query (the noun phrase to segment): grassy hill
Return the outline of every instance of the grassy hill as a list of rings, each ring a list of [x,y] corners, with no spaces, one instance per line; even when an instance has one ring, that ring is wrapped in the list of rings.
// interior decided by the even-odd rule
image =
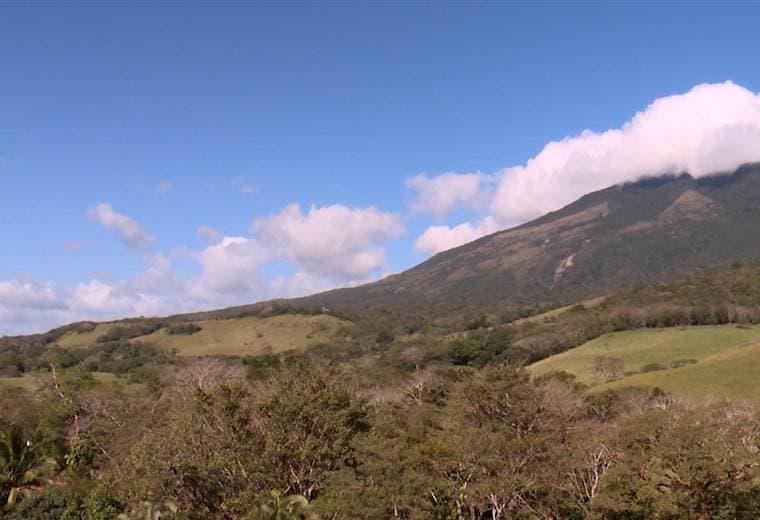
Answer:
[[[251,316],[242,318],[201,320],[194,322],[201,330],[192,334],[169,334],[166,326],[152,333],[131,338],[130,341],[148,343],[164,349],[175,350],[180,355],[195,356],[218,355],[244,356],[298,349],[328,341],[346,322],[333,316],[321,315],[286,314],[277,316],[259,317]],[[92,330],[67,332],[57,342],[61,347],[73,348],[90,346],[114,328],[123,326],[120,322],[98,323]]]
[[[298,349],[328,341],[347,322],[328,315],[282,315],[269,317],[252,317],[222,320],[207,320],[195,322],[201,327],[200,331],[190,335],[169,335],[165,328],[139,339],[163,348],[174,349],[181,355],[199,356],[212,355],[233,355],[237,356],[252,355]]]
[[[109,332],[112,328],[120,325],[119,322],[105,322],[96,324],[91,330],[73,330],[64,334],[57,342],[61,347],[71,348],[84,347],[96,343],[98,338]]]
[[[564,371],[574,374],[579,381],[592,386],[594,391],[629,386],[658,386],[674,394],[692,397],[714,397],[757,398],[757,378],[760,373],[760,326],[727,326],[714,326],[633,330],[603,335],[578,347],[543,360],[528,367],[533,374],[539,375],[554,371]],[[610,359],[619,360],[615,375],[610,374]],[[620,378],[613,381],[605,381],[611,376]]]

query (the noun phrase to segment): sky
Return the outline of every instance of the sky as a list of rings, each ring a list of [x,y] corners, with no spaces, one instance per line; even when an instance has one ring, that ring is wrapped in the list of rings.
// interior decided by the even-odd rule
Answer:
[[[411,267],[436,253],[559,208],[587,192],[643,176],[679,170],[702,176],[760,159],[760,40],[755,35],[760,6],[744,3],[335,3],[246,4],[221,2],[202,4],[0,3],[0,203],[0,335],[35,332],[76,320],[97,320],[215,308],[363,283]]]

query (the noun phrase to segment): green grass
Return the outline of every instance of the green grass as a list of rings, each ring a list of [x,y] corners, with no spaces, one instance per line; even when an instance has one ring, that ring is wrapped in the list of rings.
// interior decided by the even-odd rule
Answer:
[[[314,344],[329,341],[347,322],[328,315],[313,315],[286,314],[277,316],[203,320],[194,322],[203,329],[191,335],[169,335],[164,328],[150,334],[134,338],[130,341],[150,343],[165,349],[175,349],[180,355],[195,356],[220,355],[242,356],[302,349]],[[64,347],[77,348],[95,344],[98,337],[110,331],[118,322],[99,323],[94,330],[84,333],[69,332],[56,343]]]
[[[329,340],[346,322],[329,315],[293,315],[288,314],[264,318],[256,317],[199,321],[195,323],[201,326],[202,330],[191,335],[169,335],[163,329],[151,334],[134,340],[148,342],[167,349],[176,349],[179,354],[191,356],[224,355],[243,356],[299,349]]]
[[[635,330],[605,335],[564,353],[543,360],[527,368],[535,375],[562,370],[572,373],[582,382],[594,386],[593,390],[631,386],[658,386],[673,393],[693,397],[724,397],[755,398],[760,397],[760,327],[710,326],[684,328]],[[692,359],[698,362],[677,368],[628,375],[612,383],[603,383],[594,372],[594,360],[599,357],[614,357],[622,360],[627,373],[639,372],[646,365],[656,363],[665,366],[680,360]]]
[[[586,308],[592,308],[599,305],[605,301],[606,297],[599,297],[583,301],[578,304],[574,304],[561,307],[542,313],[524,318],[518,319],[511,323],[513,325],[523,325],[531,323],[549,322],[554,319],[559,317],[574,308],[579,304]]]
[[[31,374],[25,374],[19,377],[0,377],[0,389],[5,388],[17,388],[30,389],[35,387],[38,380],[37,375]]]
[[[37,386],[41,378],[48,376],[48,373],[44,372],[42,373],[30,373],[24,374],[18,377],[0,377],[0,389],[5,388],[15,388],[32,389]],[[120,383],[127,381],[120,378],[115,374],[103,372],[96,372],[92,374],[96,380],[101,383]]]
[[[95,344],[98,337],[105,334],[110,331],[112,327],[119,325],[119,323],[113,322],[98,323],[92,331],[84,333],[70,332],[61,337],[57,342],[60,346],[70,348],[77,348]]]

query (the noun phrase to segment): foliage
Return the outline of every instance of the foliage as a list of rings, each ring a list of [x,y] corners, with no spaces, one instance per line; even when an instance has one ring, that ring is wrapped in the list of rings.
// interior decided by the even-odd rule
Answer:
[[[271,492],[258,498],[255,502],[254,508],[243,517],[244,520],[310,520],[318,518],[311,510],[308,500],[304,497],[300,495],[296,495],[282,496],[278,491],[271,491]]]
[[[115,498],[109,490],[104,485],[98,485],[92,489],[84,499],[82,508],[84,520],[112,520],[118,516],[123,510],[123,506],[119,500]]]
[[[193,323],[177,323],[166,327],[166,333],[170,335],[191,335],[202,330],[202,327],[197,324]]]
[[[93,337],[103,330],[84,323],[33,337],[0,340],[0,355],[16,369],[37,371],[36,387],[0,392],[0,469],[5,500],[2,518],[132,519],[267,518],[403,519],[610,518],[731,518],[760,515],[760,405],[755,401],[678,400],[657,388],[622,386],[634,382],[663,382],[662,387],[699,390],[700,373],[712,389],[745,380],[744,397],[756,398],[755,372],[760,354],[755,320],[760,269],[740,266],[670,284],[628,289],[599,300],[556,309],[542,315],[498,325],[493,313],[471,330],[448,331],[418,312],[401,318],[392,312],[366,311],[377,319],[328,329],[333,338],[304,352],[250,351],[244,359],[175,357],[166,350],[122,338],[139,331],[113,333],[123,339],[73,347],[57,347],[80,327]],[[141,377],[140,383],[100,384],[91,370],[96,367]],[[589,339],[593,341],[523,370],[522,365]],[[195,341],[211,332],[203,331],[171,341]],[[459,326],[479,314],[468,309]],[[683,328],[657,329],[662,324],[682,324]],[[315,315],[297,319],[334,319],[330,316]],[[117,324],[126,331],[138,321]],[[693,326],[708,321],[730,325]],[[283,314],[271,319],[288,320],[295,316]],[[261,326],[257,316],[247,326]]]
[[[501,326],[490,330],[471,332],[452,341],[449,347],[449,360],[453,365],[476,366],[483,366],[487,364],[505,360],[516,362],[524,361],[525,353],[518,348],[513,347],[512,343],[514,336],[513,330],[509,327]]]
[[[257,406],[263,416],[258,428],[264,439],[262,459],[280,468],[289,468],[286,474],[267,476],[266,480],[272,479],[270,488],[284,489],[287,493],[301,495],[310,499],[323,490],[327,473],[337,470],[344,464],[351,464],[353,460],[352,441],[356,435],[368,429],[366,403],[353,392],[344,374],[306,362],[294,364],[271,381],[266,398]]]
[[[80,500],[74,495],[61,489],[51,488],[41,493],[29,496],[14,506],[7,506],[2,512],[2,518],[6,520],[83,520],[80,510]]]

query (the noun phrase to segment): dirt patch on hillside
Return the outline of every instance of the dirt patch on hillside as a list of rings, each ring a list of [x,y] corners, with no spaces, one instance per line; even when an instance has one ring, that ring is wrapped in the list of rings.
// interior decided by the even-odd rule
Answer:
[[[684,219],[693,220],[701,220],[712,216],[718,209],[717,204],[714,200],[703,194],[693,189],[690,189],[681,194],[675,201],[658,216],[658,220],[665,221],[680,220]]]
[[[574,265],[574,259],[577,254],[573,253],[561,261],[555,270],[554,275],[553,284],[556,284],[561,278],[564,272],[568,269]]]
[[[618,232],[618,235],[624,235],[647,231],[652,228],[655,224],[655,222],[649,221],[639,221],[624,228]]]

